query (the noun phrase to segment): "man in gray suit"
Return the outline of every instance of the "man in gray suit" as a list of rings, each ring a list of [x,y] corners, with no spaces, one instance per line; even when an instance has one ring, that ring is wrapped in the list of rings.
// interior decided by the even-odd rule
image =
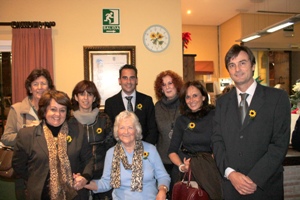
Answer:
[[[288,149],[290,133],[290,104],[288,94],[283,90],[262,86],[253,79],[253,75],[255,67],[255,58],[250,49],[244,46],[233,45],[227,53],[225,59],[226,67],[237,88],[220,97],[217,101],[214,123],[214,132],[212,139],[214,156],[223,179],[223,191],[224,199],[273,199],[283,199],[283,168],[282,164]]]

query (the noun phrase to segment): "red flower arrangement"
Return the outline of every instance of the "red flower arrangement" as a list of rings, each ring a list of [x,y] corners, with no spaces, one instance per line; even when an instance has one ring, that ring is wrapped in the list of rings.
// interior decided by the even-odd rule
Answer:
[[[192,39],[191,38],[191,33],[187,32],[183,32],[182,35],[182,40],[184,49],[185,48],[187,48],[189,43]]]

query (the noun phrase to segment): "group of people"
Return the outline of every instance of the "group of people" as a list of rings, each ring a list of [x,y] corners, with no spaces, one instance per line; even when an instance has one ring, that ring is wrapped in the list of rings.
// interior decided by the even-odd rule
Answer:
[[[13,105],[8,117],[2,141],[6,145],[14,146],[13,166],[16,173],[16,192],[18,199],[58,199],[87,199],[92,195],[94,199],[172,199],[172,189],[174,184],[182,178],[182,174],[191,170],[193,178],[208,194],[210,199],[283,199],[283,170],[282,163],[288,150],[290,131],[290,105],[287,93],[282,90],[262,86],[252,78],[255,67],[255,57],[248,47],[237,45],[233,45],[227,53],[225,58],[226,68],[236,86],[218,98],[215,106],[209,104],[209,96],[204,86],[198,81],[187,81],[185,84],[178,74],[170,70],[159,73],[154,82],[154,91],[158,101],[154,104],[151,97],[137,91],[136,87],[138,83],[137,68],[131,65],[123,65],[119,71],[119,83],[121,91],[105,101],[104,112],[99,112],[100,96],[94,83],[86,80],[80,81],[73,90],[71,99],[63,92],[55,90],[49,73],[45,69],[34,70],[28,77],[25,83],[28,95],[22,102]]]

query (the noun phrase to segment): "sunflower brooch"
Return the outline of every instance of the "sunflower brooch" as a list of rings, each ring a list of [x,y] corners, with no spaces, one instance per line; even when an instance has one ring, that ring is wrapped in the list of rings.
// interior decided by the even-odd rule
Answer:
[[[69,134],[66,139],[67,141],[67,143],[71,143],[72,139],[72,138]]]
[[[249,113],[250,118],[253,119],[256,117],[256,111],[254,110],[250,110]]]
[[[96,132],[98,133],[96,134],[101,134],[102,132],[102,128],[97,128]]]
[[[197,125],[193,122],[191,122],[189,123],[187,128],[191,130],[193,130],[196,126]]]
[[[143,159],[147,159],[149,155],[149,152],[144,152],[143,155]]]
[[[137,109],[142,110],[142,106],[143,108],[142,104],[138,104],[136,107]]]

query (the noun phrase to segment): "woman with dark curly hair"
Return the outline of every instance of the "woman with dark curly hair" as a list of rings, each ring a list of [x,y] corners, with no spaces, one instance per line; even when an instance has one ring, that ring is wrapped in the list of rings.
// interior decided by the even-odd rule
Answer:
[[[176,165],[177,173],[181,172],[183,173],[188,171],[189,167],[191,167],[193,177],[198,184],[200,186],[208,193],[211,199],[222,199],[221,178],[214,160],[213,158],[211,146],[211,136],[213,133],[213,126],[214,106],[208,103],[208,94],[204,86],[198,81],[187,81],[184,85],[180,93],[180,108],[181,116],[178,117],[175,123],[173,137],[172,137],[169,149],[169,157],[174,164]]]

